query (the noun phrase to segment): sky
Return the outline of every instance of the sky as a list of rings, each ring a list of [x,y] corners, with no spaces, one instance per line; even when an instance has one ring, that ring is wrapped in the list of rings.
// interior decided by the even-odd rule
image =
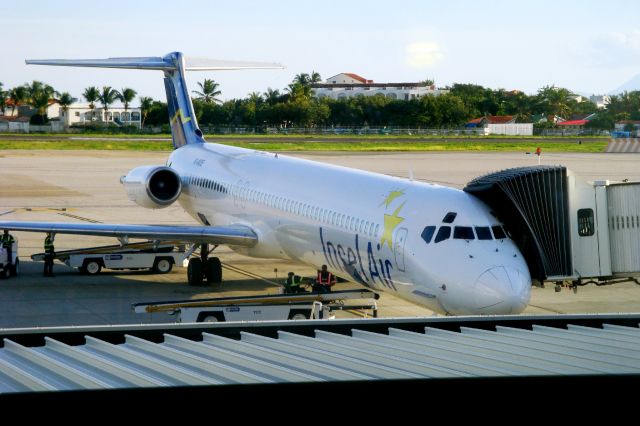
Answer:
[[[87,86],[132,87],[141,95],[164,101],[164,89],[160,71],[113,70],[26,66],[24,59],[73,58],[98,58],[132,56],[161,56],[172,51],[182,51],[185,55],[218,59],[278,62],[286,66],[286,70],[191,72],[186,76],[191,90],[196,90],[198,82],[210,77],[220,84],[223,100],[246,97],[250,92],[264,92],[268,88],[283,90],[296,74],[318,71],[324,79],[342,72],[352,72],[377,82],[412,82],[433,79],[438,87],[459,83],[473,83],[496,89],[519,90],[532,94],[545,85],[556,85],[584,94],[608,93],[640,73],[640,2],[623,0],[595,1],[465,1],[359,0],[310,2],[285,0],[255,1],[144,0],[111,3],[68,0],[31,0],[13,3],[3,8],[0,22],[4,36],[1,52],[0,80],[6,89],[34,80],[44,81],[60,92],[67,91],[79,99]]]

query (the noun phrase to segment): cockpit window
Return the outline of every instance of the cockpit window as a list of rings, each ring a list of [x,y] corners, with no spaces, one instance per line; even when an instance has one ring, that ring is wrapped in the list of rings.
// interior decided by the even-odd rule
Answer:
[[[426,243],[429,244],[432,238],[435,231],[436,226],[428,226],[426,227],[425,227],[421,235],[421,236]]]
[[[439,229],[435,239],[434,243],[438,243],[449,238],[451,234],[451,227],[447,226],[441,226]]]
[[[454,233],[453,238],[456,239],[460,239],[471,240],[475,239],[475,236],[472,227],[469,227],[457,226],[455,227],[454,228]]]
[[[492,240],[492,235],[489,227],[475,227],[475,229],[477,236],[479,240]]]
[[[455,212],[448,212],[444,217],[442,221],[444,223],[453,223],[457,215],[457,213]]]
[[[502,227],[497,225],[496,226],[492,226],[492,229],[495,239],[505,239],[506,237],[506,235]]]

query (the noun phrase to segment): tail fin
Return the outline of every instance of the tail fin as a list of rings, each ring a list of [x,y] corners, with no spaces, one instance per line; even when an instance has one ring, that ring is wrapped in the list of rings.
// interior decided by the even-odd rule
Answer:
[[[283,65],[272,63],[223,61],[199,58],[187,59],[179,52],[172,52],[163,57],[143,57],[73,60],[58,59],[48,60],[26,60],[26,64],[61,66],[116,68],[154,70],[164,70],[164,77],[174,150],[187,144],[204,143],[202,133],[198,127],[193,108],[185,80],[184,74],[186,70],[229,70],[252,69],[283,69]]]

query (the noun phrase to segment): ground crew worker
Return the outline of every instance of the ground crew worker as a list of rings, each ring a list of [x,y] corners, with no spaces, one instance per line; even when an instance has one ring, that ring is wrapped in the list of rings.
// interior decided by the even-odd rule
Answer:
[[[8,265],[13,265],[12,252],[12,247],[16,239],[10,234],[8,230],[4,230],[3,234],[0,238],[1,246],[6,249],[7,253],[7,261]],[[10,274],[6,275],[10,277]]]
[[[314,286],[314,291],[323,292],[323,293],[330,292],[333,285],[335,285],[335,278],[333,274],[327,270],[327,265],[322,265],[322,269],[318,271],[316,282]]]
[[[292,272],[288,272],[288,277],[285,283],[285,294],[298,293],[305,292],[301,286],[302,282],[302,277],[296,275]]]
[[[44,243],[45,256],[44,257],[44,277],[53,277],[53,260],[55,252],[53,241],[54,239],[51,233],[47,233]]]

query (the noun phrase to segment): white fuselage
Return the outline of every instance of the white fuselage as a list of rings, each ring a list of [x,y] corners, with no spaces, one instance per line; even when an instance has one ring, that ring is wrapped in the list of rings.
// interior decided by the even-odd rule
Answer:
[[[400,297],[440,313],[459,314],[505,314],[522,312],[529,300],[531,280],[526,263],[513,241],[501,235],[502,228],[487,206],[475,197],[456,189],[300,159],[282,155],[215,144],[190,144],[174,151],[166,163],[181,176],[183,189],[178,202],[200,223],[214,225],[245,225],[254,230],[259,242],[251,248],[235,248],[241,253],[254,257],[290,259],[319,269],[324,264],[335,274],[375,289],[394,293]],[[495,232],[486,233],[493,226]]]

